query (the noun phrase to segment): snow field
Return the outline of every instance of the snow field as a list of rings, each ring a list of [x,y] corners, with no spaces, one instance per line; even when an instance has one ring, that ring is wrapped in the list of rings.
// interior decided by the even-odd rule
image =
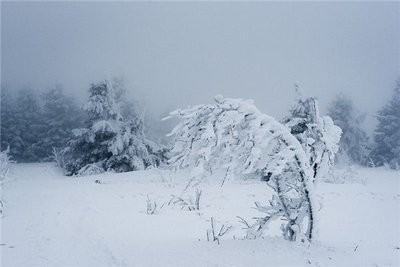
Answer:
[[[383,169],[359,169],[356,174],[364,178],[365,184],[338,184],[320,183],[315,191],[319,205],[319,236],[311,246],[286,241],[282,239],[276,225],[265,233],[265,237],[255,240],[244,240],[245,231],[237,216],[250,220],[261,213],[253,209],[255,201],[266,201],[270,195],[270,190],[262,181],[230,179],[221,187],[222,177],[210,177],[197,186],[201,191],[200,210],[190,211],[178,202],[173,205],[172,196],[179,196],[187,202],[195,199],[195,187],[190,187],[182,194],[190,179],[190,175],[184,171],[176,172],[154,169],[150,170],[116,174],[111,173],[84,177],[66,177],[51,164],[12,164],[8,180],[2,185],[2,199],[5,206],[3,210],[1,246],[2,266],[200,266],[400,266],[400,173]],[[216,220],[216,229],[223,225],[232,227],[230,231],[220,238],[220,246],[215,242],[207,242],[206,231],[211,228],[210,221],[211,216]],[[154,215],[148,215],[146,207],[148,199],[158,204]]]

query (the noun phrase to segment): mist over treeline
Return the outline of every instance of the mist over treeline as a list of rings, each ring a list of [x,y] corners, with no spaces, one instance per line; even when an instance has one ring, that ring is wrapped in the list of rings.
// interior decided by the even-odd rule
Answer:
[[[5,86],[1,87],[1,151],[9,148],[11,157],[18,162],[41,162],[54,160],[55,152],[64,147],[73,136],[73,130],[83,128],[90,118],[87,112],[85,112],[86,101],[66,93],[62,85],[55,86],[40,90],[27,87],[18,90],[10,89]],[[330,104],[326,107],[327,113],[343,131],[337,161],[342,162],[351,162],[366,166],[370,166],[387,164],[397,166],[398,162],[398,141],[400,118],[399,108],[400,104],[399,99],[400,83],[397,81],[392,98],[374,115],[378,122],[373,132],[368,132],[363,125],[366,116],[364,112],[354,105],[351,97],[341,93],[331,100]],[[168,139],[167,134],[174,126],[174,122],[161,120],[172,110],[167,110],[161,114],[148,109],[144,101],[127,88],[126,84],[122,78],[113,78],[109,81],[116,90],[116,101],[123,117],[128,120],[133,119],[139,119],[143,125],[143,132],[150,139],[157,143],[168,146]],[[95,81],[89,86],[85,95],[89,95],[90,88],[100,81]],[[288,99],[288,105],[293,104],[293,99]]]
[[[83,127],[88,120],[88,115],[84,110],[87,100],[70,94],[62,85],[58,84],[52,87],[48,87],[44,89],[39,89],[26,86],[17,90],[10,89],[6,86],[1,86],[1,103],[0,107],[1,111],[1,151],[5,150],[9,148],[12,159],[17,162],[45,162],[54,160],[54,151],[65,146],[67,141],[71,139],[73,135],[73,130]],[[160,143],[165,144],[168,140],[166,135],[173,127],[170,122],[161,121],[162,117],[168,115],[167,111],[161,114],[155,113],[147,109],[140,97],[135,98],[130,91],[126,89],[123,79],[119,78],[114,78],[111,80],[121,88],[119,104],[123,115],[129,118],[136,116],[143,120],[145,133],[153,140]],[[88,90],[82,95],[88,96]]]
[[[342,91],[351,98],[359,109],[373,115],[390,96],[392,85],[399,71],[400,41],[398,17],[399,3],[357,2],[336,3],[300,2],[263,2],[239,3],[181,2],[177,3],[104,1],[96,2],[55,2],[1,1],[2,54],[1,83],[13,90],[26,86],[40,91],[56,83],[63,84],[66,94],[72,94],[84,102],[87,98],[90,83],[122,74],[137,100],[146,102],[147,109],[158,114],[183,106],[207,103],[214,95],[221,94],[227,97],[256,99],[258,108],[263,112],[278,118],[287,111],[294,96],[292,88],[294,82],[299,82],[306,94],[317,97],[324,112],[335,94]],[[365,120],[369,130],[374,128],[369,115]]]

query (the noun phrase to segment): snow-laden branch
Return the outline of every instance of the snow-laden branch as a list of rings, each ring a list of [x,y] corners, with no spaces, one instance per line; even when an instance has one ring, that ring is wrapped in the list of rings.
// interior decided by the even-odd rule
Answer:
[[[290,240],[311,240],[313,232],[312,183],[312,171],[309,164],[309,160],[299,141],[290,132],[288,128],[277,121],[273,118],[262,113],[255,107],[252,100],[233,99],[217,96],[213,104],[197,106],[172,112],[169,117],[177,117],[180,121],[170,134],[175,138],[175,144],[171,152],[170,164],[178,168],[194,168],[200,171],[205,172],[228,167],[232,173],[238,175],[250,174],[255,175],[266,181],[277,194],[277,203],[267,213],[267,217],[282,217],[288,222],[283,227],[284,237]],[[270,220],[259,220],[265,222]]]
[[[290,130],[290,131],[298,140],[301,144],[309,160],[309,164],[312,170],[314,179],[318,179],[325,176],[330,173],[331,169],[334,165],[335,155],[338,151],[340,138],[342,132],[340,128],[333,123],[332,119],[328,116],[322,116],[320,115],[318,103],[316,99],[312,97],[304,97],[300,96],[296,103],[290,111],[290,115],[285,118],[283,122]]]

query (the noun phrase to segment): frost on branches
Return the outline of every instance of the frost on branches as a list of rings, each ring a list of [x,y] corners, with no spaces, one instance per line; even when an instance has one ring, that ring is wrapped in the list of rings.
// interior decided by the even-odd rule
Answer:
[[[328,116],[321,117],[319,111],[318,103],[316,99],[312,97],[307,98],[299,96],[296,105],[293,106],[288,117],[283,120],[283,123],[289,128],[291,133],[296,137],[301,144],[305,152],[309,159],[309,165],[311,166],[314,181],[319,179],[321,177],[325,177],[329,174],[334,163],[336,151],[338,151],[341,134],[341,129],[333,123],[332,119]]]
[[[85,107],[88,117],[85,128],[73,130],[74,138],[72,138],[66,147],[57,158],[62,158],[61,163],[65,170],[67,175],[83,175],[94,174],[109,170],[120,172],[135,170],[141,170],[151,166],[156,166],[160,164],[161,158],[163,153],[163,149],[145,138],[143,131],[143,122],[137,115],[130,119],[124,118],[121,114],[120,107],[116,97],[116,93],[112,83],[106,81],[94,84],[90,87],[90,94],[88,102]]]
[[[261,113],[254,105],[252,100],[232,99],[216,96],[214,104],[201,105],[186,109],[172,112],[169,117],[176,117],[181,120],[171,133],[175,140],[175,145],[171,152],[170,164],[179,168],[189,167],[209,171],[220,169],[228,169],[236,175],[254,175],[267,182],[276,194],[268,207],[258,207],[267,214],[249,229],[253,233],[260,233],[272,219],[282,218],[287,222],[282,227],[284,237],[289,240],[299,240],[303,241],[312,239],[314,223],[312,197],[312,171],[309,165],[307,156],[298,140],[290,133],[289,129],[271,117]]]

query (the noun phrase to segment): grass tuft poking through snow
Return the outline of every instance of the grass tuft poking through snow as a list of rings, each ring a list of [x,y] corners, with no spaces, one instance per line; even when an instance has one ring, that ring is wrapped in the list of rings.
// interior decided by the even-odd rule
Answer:
[[[184,190],[188,183],[187,173],[166,171],[157,169],[117,174],[107,173],[84,177],[65,177],[60,170],[49,164],[11,164],[8,181],[3,184],[2,199],[4,203],[0,248],[1,252],[1,266],[41,266],[73,267],[85,266],[307,266],[400,266],[400,172],[380,168],[372,169],[357,169],[356,174],[364,183],[319,183],[315,191],[319,221],[319,237],[310,245],[299,244],[282,240],[279,222],[270,225],[266,234],[255,239],[247,239],[244,224],[237,217],[244,218],[250,225],[253,217],[260,217],[260,212],[253,208],[256,201],[262,203],[270,199],[271,190],[264,182],[252,180],[227,179],[221,188],[221,179],[206,178],[201,185]],[[171,199],[177,201],[179,196],[182,200],[172,204]]]

